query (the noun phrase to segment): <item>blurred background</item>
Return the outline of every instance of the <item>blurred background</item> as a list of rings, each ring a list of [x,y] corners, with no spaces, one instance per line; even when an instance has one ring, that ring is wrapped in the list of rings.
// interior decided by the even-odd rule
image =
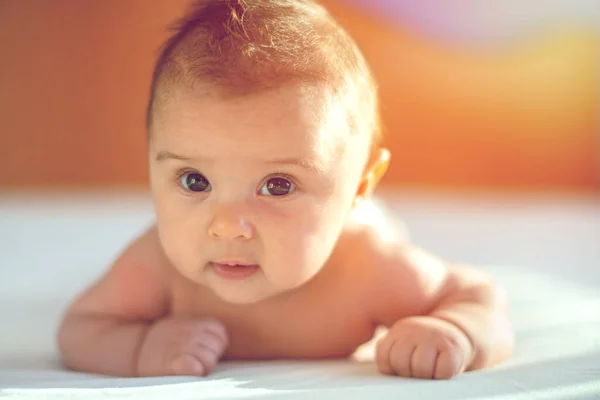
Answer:
[[[386,143],[392,150],[392,164],[383,184],[393,188],[469,191],[600,193],[600,6],[596,0],[499,0],[477,1],[453,0],[422,1],[406,0],[324,0],[324,4],[357,41],[365,53],[380,84]],[[160,44],[166,38],[166,25],[182,13],[188,0],[1,0],[0,11],[0,190],[147,188],[147,173],[144,113],[152,67]]]

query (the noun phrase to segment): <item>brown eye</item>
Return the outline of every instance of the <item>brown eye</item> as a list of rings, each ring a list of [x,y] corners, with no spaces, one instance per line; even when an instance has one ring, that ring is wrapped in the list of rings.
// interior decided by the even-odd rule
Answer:
[[[188,172],[182,176],[180,182],[183,187],[187,190],[193,192],[202,192],[211,190],[211,186],[207,179],[201,174],[196,172]]]
[[[295,185],[289,180],[285,178],[281,177],[270,178],[259,190],[259,194],[269,196],[284,196],[289,194],[295,190]]]

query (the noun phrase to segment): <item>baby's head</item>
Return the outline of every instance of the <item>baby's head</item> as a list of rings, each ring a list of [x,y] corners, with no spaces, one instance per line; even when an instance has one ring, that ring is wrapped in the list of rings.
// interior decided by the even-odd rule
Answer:
[[[299,287],[317,274],[331,253],[349,213],[359,201],[369,195],[386,169],[388,152],[379,148],[379,121],[376,89],[366,63],[353,41],[320,6],[308,0],[205,0],[197,2],[166,44],[157,62],[153,78],[147,119],[149,139],[151,186],[156,207],[158,232],[166,255],[177,269],[190,280],[209,287],[224,300],[240,303],[250,303]]]

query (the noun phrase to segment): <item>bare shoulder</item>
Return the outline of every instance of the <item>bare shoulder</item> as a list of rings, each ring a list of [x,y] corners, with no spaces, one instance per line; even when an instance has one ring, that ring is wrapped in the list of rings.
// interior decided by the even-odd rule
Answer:
[[[357,262],[369,259],[383,257],[390,247],[408,243],[408,236],[406,228],[400,219],[392,214],[382,203],[372,200],[367,200],[354,209],[343,228],[335,250],[336,257],[347,262],[353,260]]]
[[[366,291],[367,306],[374,321],[381,324],[387,325],[404,316],[423,314],[427,313],[448,276],[448,266],[446,262],[409,242],[397,216],[388,214],[377,208],[376,204],[369,204],[367,208],[360,210],[350,218],[340,238],[336,252],[343,253],[337,256],[338,260],[342,260],[348,269],[360,271],[359,276],[362,290]]]
[[[164,314],[168,307],[169,295],[170,270],[168,261],[162,250],[155,225],[151,226],[129,244],[125,248],[105,274],[75,300],[70,309],[69,313],[95,313],[110,314],[116,317],[143,319],[152,319]]]
[[[367,235],[372,239],[377,239],[386,241],[409,242],[409,237],[408,230],[399,215],[395,215],[390,207],[382,200],[375,198],[369,198],[356,207],[350,215],[347,222],[345,231],[351,234]]]
[[[407,242],[405,231],[399,221],[393,221],[391,215],[377,203],[369,201],[363,203],[356,208],[348,218],[343,228],[329,261],[336,273],[336,282],[341,277],[345,278],[343,282],[349,282],[350,286],[348,290],[352,290],[354,296],[368,299],[372,297],[383,263],[391,249]]]

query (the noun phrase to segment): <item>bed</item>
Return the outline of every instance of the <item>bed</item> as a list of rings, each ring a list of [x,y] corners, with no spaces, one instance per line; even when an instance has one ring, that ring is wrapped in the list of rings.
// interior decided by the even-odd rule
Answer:
[[[380,376],[372,362],[372,344],[366,344],[351,360],[313,361],[233,362],[220,364],[214,374],[206,378],[171,377],[135,379],[121,379],[71,372],[63,369],[57,357],[54,336],[60,314],[70,299],[101,272],[127,242],[152,221],[152,205],[145,193],[5,193],[0,196],[0,398],[62,398],[83,395],[87,398],[159,398],[189,399],[278,398],[345,399],[349,398],[530,399],[600,399],[600,200],[592,198],[566,198],[542,196],[459,195],[387,191],[380,194],[396,218],[402,219],[409,228],[411,240],[449,259],[475,264],[490,273],[508,289],[517,339],[516,353],[511,360],[490,369],[466,373],[449,381],[430,381]]]

